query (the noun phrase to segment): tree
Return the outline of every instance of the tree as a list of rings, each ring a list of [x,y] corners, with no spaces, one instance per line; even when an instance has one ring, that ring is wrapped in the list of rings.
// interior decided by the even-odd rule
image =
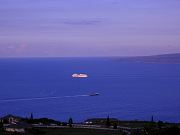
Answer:
[[[161,129],[163,125],[163,121],[158,121],[157,125],[159,129]]]
[[[117,129],[117,125],[116,121],[113,125],[113,128],[116,129]]]
[[[71,117],[70,116],[68,123],[70,128],[71,126],[72,128],[73,121]]]
[[[152,122],[154,122],[154,118],[152,114],[151,121]]]
[[[109,115],[108,116],[106,120],[106,126],[109,127],[111,126]]]
[[[31,113],[30,119],[33,120],[33,113]]]
[[[0,133],[3,129],[3,121],[0,120]]]

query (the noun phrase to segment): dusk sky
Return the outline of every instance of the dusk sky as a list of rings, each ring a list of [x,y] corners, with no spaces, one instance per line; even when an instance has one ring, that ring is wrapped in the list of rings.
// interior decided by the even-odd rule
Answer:
[[[0,0],[0,57],[40,57],[44,56],[49,57],[98,56],[123,56],[146,55],[169,53],[176,53],[180,52],[180,0]]]

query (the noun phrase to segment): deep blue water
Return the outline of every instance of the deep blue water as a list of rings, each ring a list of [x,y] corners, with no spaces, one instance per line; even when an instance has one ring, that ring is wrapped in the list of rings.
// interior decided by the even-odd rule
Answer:
[[[180,122],[180,64],[166,64],[144,63],[126,62],[119,60],[116,58],[26,58],[22,59],[0,59],[0,113],[0,117],[8,114],[12,114],[29,117],[31,112],[36,117],[47,117],[65,121],[71,116],[75,121],[82,121],[88,118],[99,117],[107,117],[107,115],[124,120],[132,120],[136,119],[141,120],[150,120],[153,114],[155,120],[161,120],[171,122]],[[98,96],[77,97],[43,100],[22,101],[6,102],[2,102],[1,100],[15,98],[26,98],[41,97],[58,96],[58,97],[79,95],[90,94],[96,92],[101,94]],[[70,77],[74,73],[87,73],[90,77],[82,79]]]

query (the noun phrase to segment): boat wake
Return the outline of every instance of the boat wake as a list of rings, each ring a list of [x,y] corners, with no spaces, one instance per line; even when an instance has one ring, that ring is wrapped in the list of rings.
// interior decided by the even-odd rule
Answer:
[[[70,98],[84,97],[88,97],[92,95],[74,95],[72,96],[56,96],[44,97],[40,97],[26,98],[19,98],[5,99],[0,99],[0,103],[7,102],[11,102],[22,101],[26,101],[41,100],[55,99]]]

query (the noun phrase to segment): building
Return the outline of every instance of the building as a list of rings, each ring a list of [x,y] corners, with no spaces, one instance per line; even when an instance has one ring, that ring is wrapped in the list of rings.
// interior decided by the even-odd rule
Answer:
[[[20,133],[25,133],[26,129],[31,128],[31,125],[27,124],[24,120],[23,122],[23,118],[11,115],[7,115],[7,116],[1,118],[0,120],[3,124],[3,126],[4,130],[8,132],[12,132],[13,134],[13,132]]]
[[[3,122],[5,124],[15,124],[21,121],[22,119],[23,118],[11,115],[7,115],[7,116],[1,118],[1,122]]]

